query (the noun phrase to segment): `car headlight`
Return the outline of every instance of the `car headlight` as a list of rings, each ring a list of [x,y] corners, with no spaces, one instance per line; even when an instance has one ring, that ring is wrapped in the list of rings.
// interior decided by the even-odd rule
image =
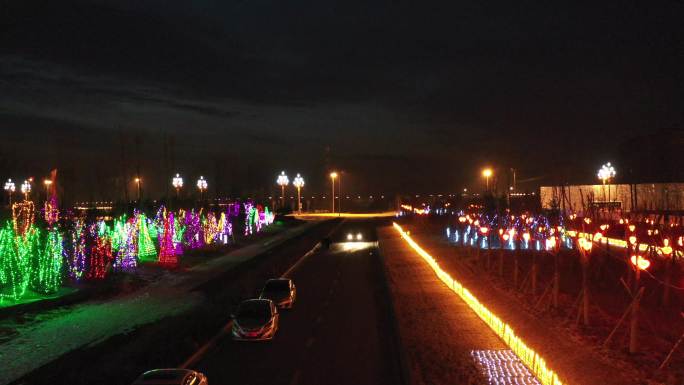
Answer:
[[[354,240],[353,239],[353,234],[349,233],[347,236],[347,240],[350,241]]]
[[[363,237],[361,233],[358,233],[356,236],[356,240],[359,241],[363,239]]]

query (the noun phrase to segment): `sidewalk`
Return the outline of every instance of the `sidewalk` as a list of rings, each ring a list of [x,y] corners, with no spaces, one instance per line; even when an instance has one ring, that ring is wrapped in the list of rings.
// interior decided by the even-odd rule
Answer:
[[[441,241],[438,235],[426,232],[415,226],[407,224],[404,229],[410,230],[414,239],[437,260],[441,267],[458,280],[495,314],[512,326],[518,336],[544,357],[551,368],[556,371],[565,384],[612,385],[628,385],[641,383],[638,379],[643,377],[635,369],[615,359],[611,359],[605,351],[599,348],[583,344],[573,336],[571,330],[560,325],[551,325],[539,319],[525,309],[511,293],[497,288],[484,276],[476,274],[459,262],[458,250]]]
[[[294,237],[304,233],[321,222],[311,222],[287,230],[278,234],[193,267],[185,272],[168,272],[157,281],[135,292],[105,302],[91,301],[72,306],[55,309],[39,315],[34,321],[17,326],[15,337],[0,345],[0,361],[2,365],[0,372],[0,384],[7,384],[48,363],[68,352],[84,346],[94,345],[112,336],[128,332],[139,327],[188,310],[204,300],[200,292],[192,292],[194,288],[242,263],[263,253]]]
[[[379,244],[385,267],[399,332],[409,384],[483,384],[487,383],[476,366],[471,354],[472,350],[502,350],[507,348],[504,344],[472,310],[441,282],[430,267],[408,247],[392,226],[378,228]]]

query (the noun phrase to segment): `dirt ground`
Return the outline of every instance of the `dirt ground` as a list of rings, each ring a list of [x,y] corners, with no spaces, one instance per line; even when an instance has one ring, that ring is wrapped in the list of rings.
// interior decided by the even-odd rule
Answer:
[[[593,257],[594,268],[591,273],[590,297],[592,302],[589,327],[578,325],[576,321],[580,276],[580,269],[575,256],[570,253],[561,256],[561,293],[558,309],[550,306],[550,296],[541,297],[551,281],[554,259],[549,255],[535,257],[539,267],[539,278],[536,295],[532,295],[528,276],[532,262],[532,252],[517,252],[520,265],[519,282],[527,281],[523,288],[515,288],[512,279],[513,271],[512,252],[504,253],[503,276],[498,275],[498,249],[490,253],[490,265],[487,269],[487,251],[455,246],[447,242],[444,235],[445,221],[418,219],[405,224],[418,242],[438,259],[442,267],[458,278],[496,313],[513,325],[516,331],[542,353],[566,382],[594,384],[604,383],[627,384],[665,383],[683,384],[684,354],[681,347],[665,370],[656,370],[684,329],[684,319],[678,316],[679,299],[674,293],[671,307],[662,307],[661,294],[654,282],[649,282],[647,277],[643,280],[646,288],[641,314],[640,345],[642,353],[631,355],[627,353],[628,327],[623,324],[607,348],[602,347],[604,340],[617,323],[628,303],[628,295],[618,280],[625,269],[623,263],[598,251]]]

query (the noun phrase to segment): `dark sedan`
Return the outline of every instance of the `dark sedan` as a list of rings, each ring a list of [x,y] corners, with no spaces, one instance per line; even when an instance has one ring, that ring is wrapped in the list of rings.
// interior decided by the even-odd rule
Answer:
[[[208,385],[208,380],[204,374],[192,370],[184,369],[156,369],[145,372],[132,384],[135,385]]]
[[[278,308],[288,309],[292,308],[296,298],[296,288],[294,283],[291,279],[285,278],[280,278],[276,279],[271,279],[266,282],[259,298],[272,300]]]
[[[242,302],[238,307],[237,311],[233,317],[232,336],[234,340],[271,340],[278,329],[279,315],[275,304],[269,299],[250,299]]]

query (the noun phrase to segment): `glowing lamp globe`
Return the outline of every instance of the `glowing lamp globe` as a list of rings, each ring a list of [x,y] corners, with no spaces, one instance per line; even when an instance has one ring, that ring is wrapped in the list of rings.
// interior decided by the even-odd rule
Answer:
[[[305,184],[303,177],[299,174],[298,173],[293,182],[293,186],[296,188],[302,188]]]
[[[4,190],[9,192],[11,193],[16,191],[16,187],[14,181],[13,183],[12,179],[8,179],[4,186]]]
[[[277,181],[276,182],[279,186],[283,187],[288,185],[289,183],[289,179],[287,175],[286,175],[284,171],[281,171],[281,174],[277,177]]]

